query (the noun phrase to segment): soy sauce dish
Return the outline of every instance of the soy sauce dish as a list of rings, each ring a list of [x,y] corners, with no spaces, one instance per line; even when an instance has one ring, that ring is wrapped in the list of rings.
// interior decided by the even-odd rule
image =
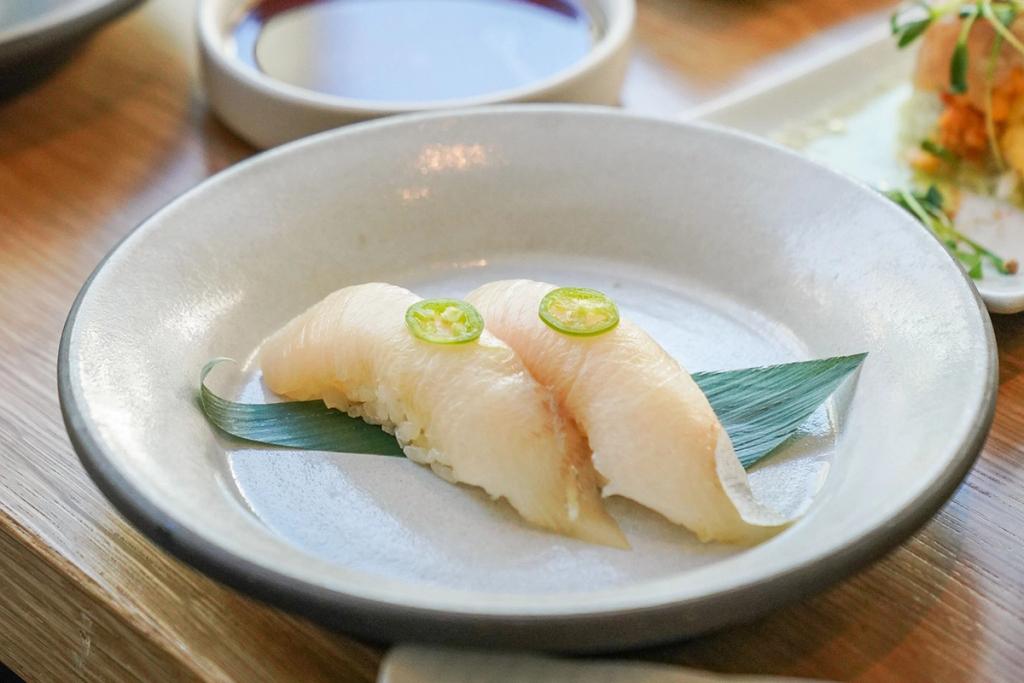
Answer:
[[[249,142],[264,148],[351,122],[396,113],[521,101],[557,101],[612,105],[617,102],[625,72],[635,11],[635,0],[201,0],[198,21],[202,71],[210,103],[221,119]]]

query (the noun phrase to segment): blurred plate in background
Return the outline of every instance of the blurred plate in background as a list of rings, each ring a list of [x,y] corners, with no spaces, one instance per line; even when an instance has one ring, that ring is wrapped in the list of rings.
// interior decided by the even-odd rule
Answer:
[[[686,117],[736,129],[790,146],[809,158],[879,188],[906,187],[914,184],[913,171],[900,154],[904,109],[913,93],[911,76],[917,52],[897,49],[887,24],[880,26],[820,57],[801,63],[789,72],[732,93],[692,110]],[[957,214],[957,225],[963,232],[1007,258],[1024,258],[1024,212],[989,197],[966,193]],[[1024,272],[1005,275],[991,270],[974,282],[989,312],[1007,314],[1024,312]]]

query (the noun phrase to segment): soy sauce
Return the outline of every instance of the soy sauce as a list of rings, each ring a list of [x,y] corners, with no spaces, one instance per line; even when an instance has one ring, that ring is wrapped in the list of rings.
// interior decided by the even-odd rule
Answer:
[[[386,102],[430,102],[472,97],[514,88],[547,78],[576,62],[592,48],[596,27],[579,0],[264,0],[249,9],[233,30],[238,57],[273,78],[301,87],[348,98]]]

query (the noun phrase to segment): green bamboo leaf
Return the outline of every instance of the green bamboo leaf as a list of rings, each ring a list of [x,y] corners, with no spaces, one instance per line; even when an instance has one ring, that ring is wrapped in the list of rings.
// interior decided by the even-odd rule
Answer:
[[[730,437],[741,464],[748,469],[765,458],[790,437],[863,361],[867,354],[853,355],[741,370],[695,373],[692,377],[705,394]]]
[[[248,404],[226,400],[213,393],[205,384],[206,377],[215,366],[231,358],[214,358],[202,368],[200,383],[200,400],[204,413],[216,427],[238,438],[263,444],[313,450],[335,451],[403,457],[403,453],[394,437],[378,427],[328,407],[320,400],[263,404]]]
[[[695,373],[692,377],[705,394],[729,435],[741,463],[748,469],[769,455],[783,442],[795,433],[800,426],[862,362],[866,354],[748,369]],[[217,358],[204,365],[200,379],[200,402],[205,414],[216,427],[238,438],[263,444],[315,450],[398,456],[403,455],[395,438],[380,428],[327,407],[320,400],[266,404],[249,404],[230,401],[218,396],[205,385],[205,378],[215,366],[228,359]]]

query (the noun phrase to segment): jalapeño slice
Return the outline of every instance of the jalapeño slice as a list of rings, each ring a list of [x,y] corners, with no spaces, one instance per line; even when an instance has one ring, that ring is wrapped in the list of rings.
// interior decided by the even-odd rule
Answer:
[[[603,293],[593,289],[569,287],[556,289],[546,295],[541,301],[539,309],[539,316],[548,326],[560,332],[571,335],[584,336],[598,335],[614,328],[619,322],[619,315],[617,307],[613,301]]]
[[[479,312],[470,304],[464,301],[451,299],[430,299],[417,302],[408,308],[405,317],[407,325],[414,336],[426,342],[441,344],[457,344],[469,342],[478,338],[484,329],[484,321]]]

